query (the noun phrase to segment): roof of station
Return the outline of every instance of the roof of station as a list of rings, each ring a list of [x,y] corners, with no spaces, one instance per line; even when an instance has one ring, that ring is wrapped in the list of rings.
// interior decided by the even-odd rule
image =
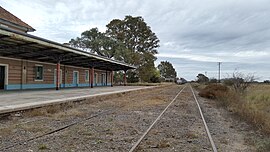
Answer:
[[[56,63],[59,62],[62,64],[75,66],[82,67],[92,67],[103,70],[115,70],[113,71],[122,70],[135,69],[136,67],[125,63],[120,61],[118,61],[91,53],[87,52],[74,48],[55,42],[42,38],[25,33],[17,31],[7,28],[0,26],[0,56],[20,59],[31,60],[42,62]]]
[[[28,32],[32,32],[36,30],[35,29],[26,23],[24,22],[20,19],[2,7],[0,5],[0,23],[3,23],[9,25],[14,26],[20,29],[24,30]]]

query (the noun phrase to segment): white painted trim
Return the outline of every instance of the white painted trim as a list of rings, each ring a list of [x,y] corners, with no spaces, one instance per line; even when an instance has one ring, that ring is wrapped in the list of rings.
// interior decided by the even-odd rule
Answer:
[[[5,85],[8,85],[8,80],[9,76],[8,78],[9,71],[8,73],[9,69],[9,65],[7,64],[1,64],[0,62],[0,66],[4,66],[5,68]]]
[[[35,64],[35,66],[42,66],[43,68],[43,65],[39,64]]]
[[[38,82],[43,82],[44,80],[43,79],[41,80],[36,79],[33,81]]]

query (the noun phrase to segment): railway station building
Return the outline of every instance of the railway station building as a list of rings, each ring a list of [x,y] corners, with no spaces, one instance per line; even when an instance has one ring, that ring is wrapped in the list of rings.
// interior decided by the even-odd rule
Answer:
[[[0,90],[14,90],[35,89],[56,88],[57,90],[61,88],[80,87],[111,86],[113,85],[113,75],[114,71],[124,70],[125,72],[129,69],[134,69],[137,67],[118,61],[114,60],[67,46],[62,44],[39,37],[27,33],[32,32],[36,30],[0,6]],[[124,73],[124,84],[126,84],[126,77]]]

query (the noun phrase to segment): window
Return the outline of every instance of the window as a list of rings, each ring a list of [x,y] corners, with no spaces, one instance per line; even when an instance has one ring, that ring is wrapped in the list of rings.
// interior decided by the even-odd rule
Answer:
[[[39,66],[35,66],[35,80],[43,80],[43,66],[37,65]]]
[[[88,82],[89,80],[89,70],[85,70],[85,81]]]

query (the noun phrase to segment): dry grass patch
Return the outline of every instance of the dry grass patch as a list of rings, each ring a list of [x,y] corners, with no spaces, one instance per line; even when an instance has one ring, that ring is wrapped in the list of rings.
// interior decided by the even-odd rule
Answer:
[[[267,133],[270,133],[270,86],[260,85],[253,86],[253,87],[248,90],[245,94],[241,94],[234,91],[225,86],[221,85],[211,84],[210,85],[201,90],[199,93],[200,96],[212,99],[216,99],[217,103],[222,106],[226,107],[228,110],[236,113],[242,117],[244,119],[250,122],[256,126],[260,128]]]
[[[188,131],[190,132],[187,132],[185,136],[189,139],[195,139],[199,137],[197,133],[193,131]]]
[[[84,113],[82,110],[78,109],[70,109],[65,111],[61,111],[57,113],[55,113],[52,117],[59,119],[57,118],[62,118],[77,117],[81,117],[85,114]]]
[[[10,135],[13,131],[14,128],[12,127],[7,127],[9,128],[6,127],[4,128],[0,128],[0,138],[2,136],[6,136]]]
[[[171,146],[168,141],[164,140],[162,140],[157,144],[156,148],[166,148]]]
[[[216,99],[218,105],[221,105],[225,107],[230,111],[235,113],[241,117],[243,119],[249,122],[258,128],[260,128],[266,135],[270,135],[270,85],[260,85],[256,84],[258,85],[254,85],[248,89],[246,93],[242,93],[236,92],[231,89],[221,91],[217,91],[215,87],[211,87],[210,85],[204,89],[199,93],[200,96],[209,98]],[[270,140],[269,138],[266,140],[260,140],[256,143],[255,144],[259,152],[260,151],[270,151]]]
[[[38,124],[34,123],[35,124],[23,124],[17,125],[17,127],[15,128],[21,129],[28,132],[36,133],[40,132],[44,132],[50,129],[47,128],[47,127],[42,124]]]

